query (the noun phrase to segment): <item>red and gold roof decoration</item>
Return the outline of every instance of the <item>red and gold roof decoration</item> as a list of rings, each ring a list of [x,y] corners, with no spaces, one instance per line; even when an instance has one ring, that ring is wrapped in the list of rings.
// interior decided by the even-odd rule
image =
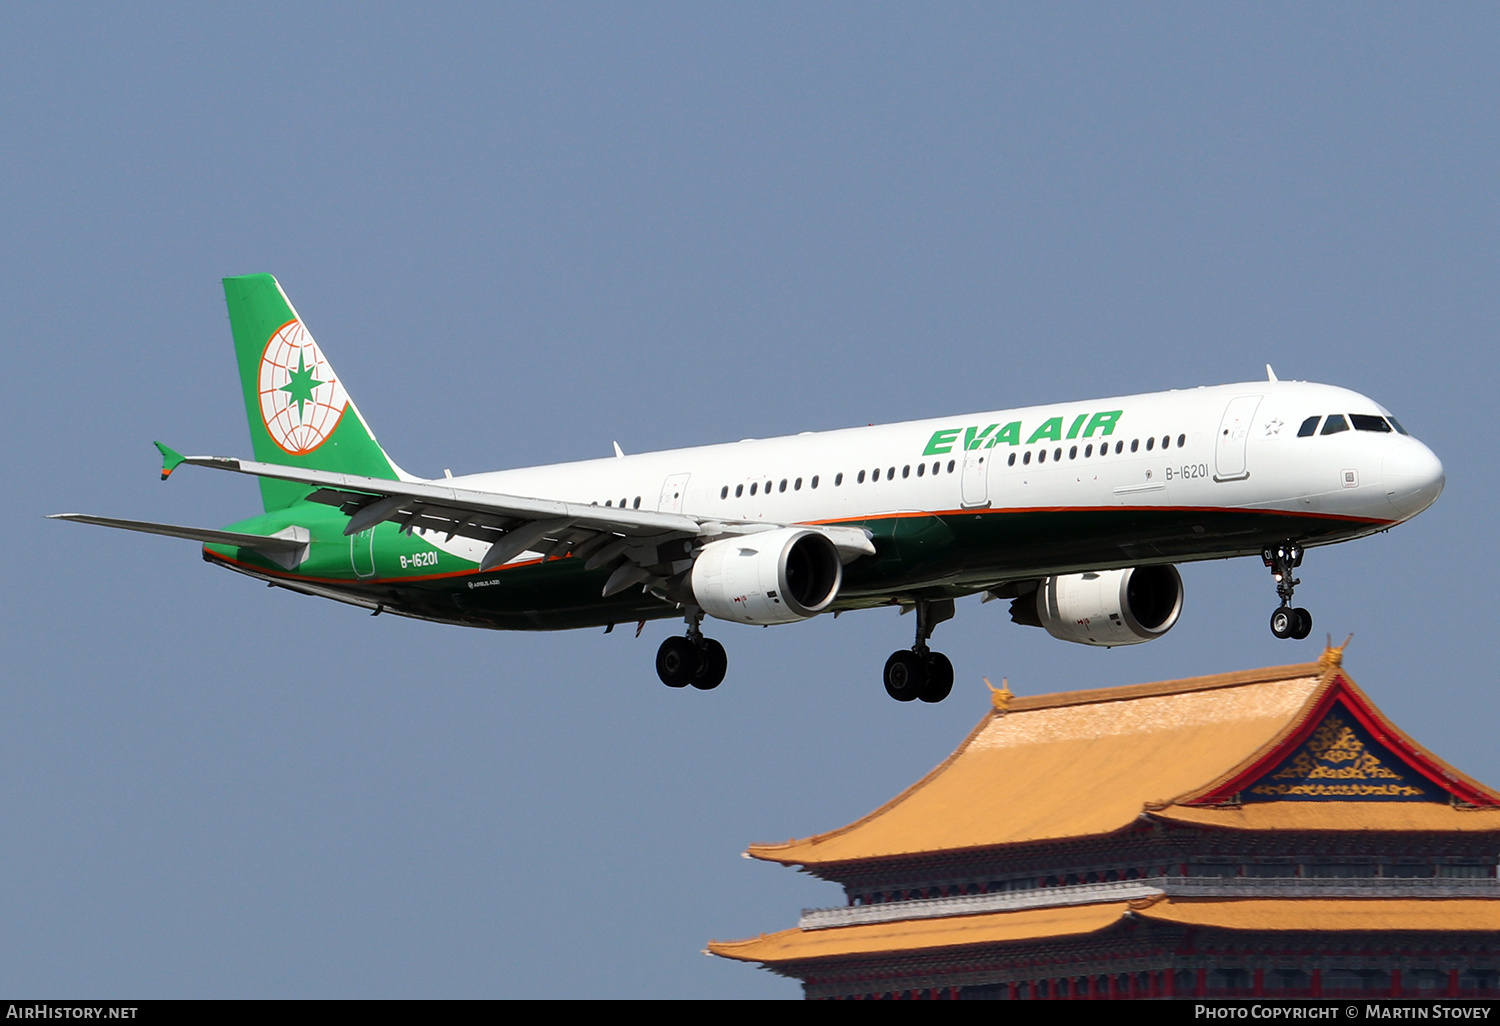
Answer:
[[[1307,708],[1289,722],[1284,732],[1261,753],[1194,793],[1180,796],[1175,803],[1208,805],[1228,802],[1367,801],[1427,801],[1481,808],[1500,807],[1500,793],[1464,775],[1416,743],[1384,716],[1344,672],[1335,648],[1324,658],[1325,673]]]
[[[1133,686],[1008,699],[990,711],[952,755],[921,780],[880,808],[846,827],[805,839],[750,847],[752,857],[812,867],[1108,834],[1126,828],[1146,814],[1161,819],[1234,827],[1253,820],[1257,829],[1388,829],[1449,830],[1500,829],[1500,816],[1476,811],[1500,808],[1500,794],[1460,773],[1419,746],[1386,719],[1344,673],[1338,648],[1314,663]],[[1309,817],[1318,808],[1337,815]]]

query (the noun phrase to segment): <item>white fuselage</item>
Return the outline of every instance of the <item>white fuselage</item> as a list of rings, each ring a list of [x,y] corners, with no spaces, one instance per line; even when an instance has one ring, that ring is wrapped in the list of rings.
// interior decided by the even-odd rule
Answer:
[[[543,495],[581,503],[683,512],[691,516],[780,523],[827,523],[922,513],[1133,509],[1255,510],[1350,521],[1336,540],[1374,532],[1413,516],[1432,503],[1443,488],[1443,466],[1424,444],[1397,430],[1346,429],[1323,434],[1329,415],[1389,417],[1377,403],[1346,388],[1293,381],[1266,381],[1067,403],[690,448],[464,476],[453,480],[463,487],[514,495]],[[483,548],[457,537],[441,546],[463,556]],[[1322,417],[1312,435],[1298,436],[1299,428],[1313,417]],[[1208,545],[1194,559],[1233,554]]]

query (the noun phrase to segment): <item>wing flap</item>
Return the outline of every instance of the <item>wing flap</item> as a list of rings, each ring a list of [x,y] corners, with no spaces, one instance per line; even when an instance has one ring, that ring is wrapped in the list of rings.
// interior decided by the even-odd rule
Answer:
[[[480,564],[487,571],[531,550],[551,559],[569,552],[585,560],[588,570],[609,566],[612,572],[606,595],[652,577],[651,573],[622,572],[626,566],[666,573],[657,547],[674,539],[708,540],[774,529],[784,525],[699,519],[679,513],[609,507],[464,489],[445,481],[383,479],[212,456],[181,457],[180,463],[293,482],[314,487],[308,500],[336,507],[351,518],[343,533],[352,535],[388,521],[404,530],[464,536],[491,545]],[[806,525],[830,536],[845,563],[876,552],[868,530],[834,525]]]

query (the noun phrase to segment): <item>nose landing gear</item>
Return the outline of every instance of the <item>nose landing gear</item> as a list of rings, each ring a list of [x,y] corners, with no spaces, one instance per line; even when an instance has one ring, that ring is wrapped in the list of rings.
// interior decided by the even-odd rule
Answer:
[[[1292,571],[1301,564],[1304,552],[1300,545],[1289,542],[1274,548],[1266,548],[1262,553],[1264,565],[1270,569],[1277,584],[1277,590],[1281,603],[1271,616],[1270,625],[1273,635],[1281,639],[1291,638],[1301,640],[1310,634],[1312,626],[1312,615],[1304,608],[1293,608],[1291,604],[1295,587],[1301,581],[1292,576]]]
[[[885,665],[884,682],[888,694],[897,701],[908,702],[917,699],[930,703],[940,702],[951,693],[955,673],[951,661],[941,653],[931,651],[926,644],[935,625],[954,616],[954,602],[950,599],[938,600],[918,600],[915,604],[917,620],[915,645],[909,650],[900,650],[892,654]]]
[[[699,690],[712,690],[722,682],[727,672],[727,653],[720,643],[701,634],[700,626],[703,615],[700,610],[687,616],[688,630],[686,637],[668,637],[661,645],[657,653],[656,667],[660,680],[669,687],[680,688],[690,685]]]

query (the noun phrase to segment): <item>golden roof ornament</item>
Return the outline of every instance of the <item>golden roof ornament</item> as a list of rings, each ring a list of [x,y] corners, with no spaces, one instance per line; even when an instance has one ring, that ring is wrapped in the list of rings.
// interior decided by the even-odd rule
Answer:
[[[1328,640],[1324,651],[1320,656],[1318,662],[1324,672],[1341,667],[1343,653],[1354,636],[1351,632],[1346,638],[1344,643],[1336,647],[1332,643],[1331,634],[1327,636]]]
[[[1014,696],[1008,686],[1008,678],[1002,678],[1002,684],[1000,688],[996,689],[986,676],[983,680],[990,692],[993,711],[997,714],[1002,715],[1006,712],[1010,703]]]

